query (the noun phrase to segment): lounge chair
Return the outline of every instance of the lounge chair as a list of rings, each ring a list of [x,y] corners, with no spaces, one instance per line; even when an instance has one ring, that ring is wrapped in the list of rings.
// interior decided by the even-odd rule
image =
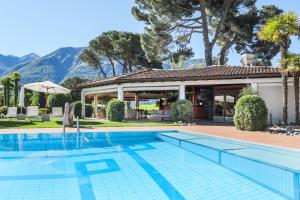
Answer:
[[[160,120],[162,121],[166,120],[164,119],[171,120],[172,119],[171,115],[171,111],[167,110],[163,110],[162,114],[156,116],[162,119]]]
[[[171,112],[169,111],[159,110],[155,110],[157,111],[149,111],[147,117],[148,119],[157,120],[163,121],[165,119],[169,119],[169,121],[172,117],[171,116]]]
[[[126,110],[125,114],[125,118],[128,119],[135,119],[136,117],[136,110]]]
[[[52,107],[52,112],[51,116],[54,117],[62,117],[63,115],[63,111],[62,107]]]
[[[2,117],[6,118],[16,118],[17,116],[17,107],[8,107],[7,112],[7,114]]]
[[[169,110],[165,110],[167,111],[164,111],[161,120],[162,118],[162,122],[164,119],[171,120],[172,118],[171,111]]]
[[[26,113],[26,117],[39,117],[39,113],[38,106],[28,106],[27,109]]]

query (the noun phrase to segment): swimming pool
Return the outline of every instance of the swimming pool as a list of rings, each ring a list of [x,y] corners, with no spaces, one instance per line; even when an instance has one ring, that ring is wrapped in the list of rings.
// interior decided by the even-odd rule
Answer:
[[[36,200],[51,200],[70,199],[74,200],[117,199],[175,199],[252,199],[286,199],[299,200],[300,179],[299,174],[300,152],[257,145],[196,134],[173,131],[152,131],[136,132],[89,133],[49,134],[8,134],[0,135],[0,199],[15,200],[21,199]]]

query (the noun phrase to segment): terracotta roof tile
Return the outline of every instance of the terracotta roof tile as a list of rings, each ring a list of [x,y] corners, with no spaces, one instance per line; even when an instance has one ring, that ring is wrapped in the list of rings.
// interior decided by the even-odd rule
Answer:
[[[257,78],[280,77],[280,68],[268,67],[262,66],[248,67],[226,66],[209,66],[211,67],[189,69],[167,70],[151,70],[151,69],[135,72],[128,74],[111,78],[105,79],[98,81],[91,82],[79,85],[84,88],[89,87],[93,87],[111,84],[127,83],[132,82],[158,81],[172,81],[195,80],[208,80],[231,79]]]

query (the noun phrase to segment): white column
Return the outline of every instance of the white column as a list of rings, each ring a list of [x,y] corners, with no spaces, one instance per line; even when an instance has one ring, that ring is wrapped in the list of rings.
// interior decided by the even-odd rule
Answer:
[[[81,93],[81,97],[82,111],[81,115],[83,115],[80,117],[85,118],[85,95],[82,91]]]
[[[135,113],[136,117],[135,115],[136,119],[139,119],[139,111],[138,113],[139,105],[139,98],[137,92],[135,95]]]
[[[94,117],[97,118],[97,114],[98,104],[98,96],[96,95],[94,95],[94,103],[93,101],[94,107]]]
[[[185,85],[184,84],[180,84],[179,87],[179,98],[180,100],[185,99],[186,99],[185,89]]]
[[[123,100],[123,90],[122,86],[118,86],[118,96],[117,94],[118,100]]]
[[[251,88],[254,92],[258,92],[258,87],[257,83],[251,83]]]

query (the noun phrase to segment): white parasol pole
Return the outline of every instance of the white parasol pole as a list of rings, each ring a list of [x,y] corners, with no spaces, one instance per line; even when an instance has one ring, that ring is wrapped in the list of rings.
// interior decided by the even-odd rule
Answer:
[[[20,92],[19,99],[20,97],[19,101],[19,105],[21,108],[21,114],[22,112],[22,108],[25,107],[25,90],[24,86],[22,86]]]

